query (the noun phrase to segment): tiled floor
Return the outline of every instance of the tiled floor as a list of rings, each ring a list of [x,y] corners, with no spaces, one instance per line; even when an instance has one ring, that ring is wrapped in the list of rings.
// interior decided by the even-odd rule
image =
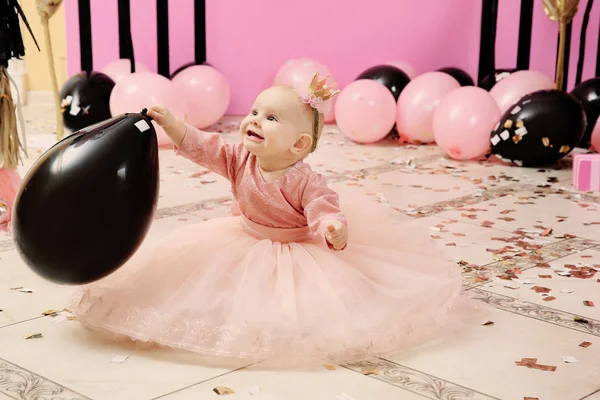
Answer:
[[[590,276],[600,269],[600,195],[575,193],[571,188],[569,160],[564,161],[562,169],[529,170],[488,163],[458,163],[445,159],[435,147],[401,147],[389,142],[375,146],[359,146],[349,142],[330,126],[317,153],[308,159],[315,169],[325,174],[343,196],[366,191],[395,208],[399,219],[415,218],[431,230],[431,235],[444,244],[464,269],[464,290],[480,304],[481,320],[471,321],[464,329],[433,344],[385,359],[371,359],[354,365],[280,372],[234,360],[219,361],[192,354],[156,349],[144,349],[94,338],[64,312],[52,317],[41,314],[48,309],[63,310],[72,290],[40,280],[20,261],[8,234],[0,237],[0,399],[61,400],[86,399],[126,400],[163,399],[174,400],[220,398],[212,389],[224,385],[236,393],[223,397],[229,399],[300,400],[385,400],[408,399],[476,400],[537,398],[541,400],[600,400],[600,372],[593,369],[600,361],[600,274]],[[155,222],[146,242],[147,246],[177,227],[228,213],[229,190],[227,182],[213,174],[191,177],[202,169],[168,151],[161,152],[161,198]],[[52,108],[32,105],[26,109],[30,155],[23,173],[52,141]],[[536,358],[538,364],[556,366],[555,372],[515,365],[523,358]],[[236,119],[228,119],[217,126],[230,140],[235,140]],[[119,354],[130,357],[122,363],[111,362]],[[32,288],[33,294],[10,289],[17,287]],[[25,336],[41,333],[41,338],[25,340]],[[593,301],[599,308],[584,306],[584,301]],[[364,374],[366,367],[375,367],[374,374]],[[574,357],[577,362],[566,363],[562,357]]]

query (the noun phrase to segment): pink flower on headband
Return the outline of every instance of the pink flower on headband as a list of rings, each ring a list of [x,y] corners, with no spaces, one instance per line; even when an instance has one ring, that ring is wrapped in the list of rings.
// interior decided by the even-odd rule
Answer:
[[[304,103],[315,109],[320,113],[325,114],[330,110],[331,106],[330,101],[326,101],[318,97],[312,93],[305,89],[306,90],[296,90]]]
[[[339,90],[335,90],[336,84],[334,83],[328,86],[326,82],[329,76],[327,76],[321,80],[318,80],[320,74],[316,73],[308,87],[304,89],[295,89],[303,102],[310,105],[314,109],[323,114],[329,112],[331,105],[330,99],[339,92]]]

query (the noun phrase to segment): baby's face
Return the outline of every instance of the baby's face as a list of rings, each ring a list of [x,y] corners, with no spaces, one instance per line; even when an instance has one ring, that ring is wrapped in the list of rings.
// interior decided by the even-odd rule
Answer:
[[[240,131],[245,148],[258,157],[289,157],[291,150],[302,135],[311,134],[312,124],[312,114],[293,89],[281,86],[274,86],[262,92],[256,99],[250,113],[241,123]]]

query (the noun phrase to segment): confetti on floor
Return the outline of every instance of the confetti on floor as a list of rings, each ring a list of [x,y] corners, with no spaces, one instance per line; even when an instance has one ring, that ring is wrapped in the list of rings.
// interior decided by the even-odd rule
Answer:
[[[225,386],[218,386],[213,389],[213,392],[219,395],[219,396],[223,396],[235,394],[235,391]]]
[[[535,369],[543,371],[554,371],[558,368],[555,366],[538,364],[536,358],[524,358],[520,361],[515,361],[516,366],[523,366],[531,369]]]

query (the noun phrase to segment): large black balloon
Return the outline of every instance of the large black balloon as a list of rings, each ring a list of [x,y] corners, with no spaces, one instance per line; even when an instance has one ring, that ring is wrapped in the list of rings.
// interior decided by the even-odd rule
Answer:
[[[84,71],[77,74],[68,79],[61,89],[60,94],[64,125],[72,131],[76,131],[111,118],[111,114],[109,104],[110,96],[115,85],[114,81],[106,75],[95,71],[89,72]]]
[[[397,101],[402,91],[410,81],[410,79],[407,74],[400,69],[396,67],[388,65],[379,65],[370,68],[361,73],[355,80],[364,79],[368,79],[377,81],[388,88],[393,95],[396,101]]]
[[[573,95],[560,91],[553,90],[534,92],[522,98],[506,112],[491,135],[492,153],[502,159],[520,166],[535,167],[554,163],[572,151],[579,141],[586,127],[586,117],[580,102]]]
[[[583,82],[574,89],[572,90],[571,94],[575,96],[582,104],[586,114],[587,120],[587,127],[581,140],[579,143],[579,147],[588,149],[591,145],[591,135],[600,115],[600,77],[596,77]]]
[[[125,114],[70,135],[45,152],[30,169],[23,181],[15,202],[13,214],[14,239],[21,256],[34,271],[45,279],[62,284],[84,284],[103,278],[116,270],[130,258],[142,243],[151,224],[158,200],[159,180],[158,147],[156,133],[148,118],[139,114]]]
[[[506,77],[513,73],[517,71],[517,69],[498,69],[493,73],[489,74],[483,78],[479,84],[479,88],[480,87],[488,91],[499,82]]]
[[[458,68],[452,67],[448,67],[437,70],[440,72],[443,72],[450,75],[458,81],[461,86],[474,86],[474,82],[471,76],[466,72]]]

